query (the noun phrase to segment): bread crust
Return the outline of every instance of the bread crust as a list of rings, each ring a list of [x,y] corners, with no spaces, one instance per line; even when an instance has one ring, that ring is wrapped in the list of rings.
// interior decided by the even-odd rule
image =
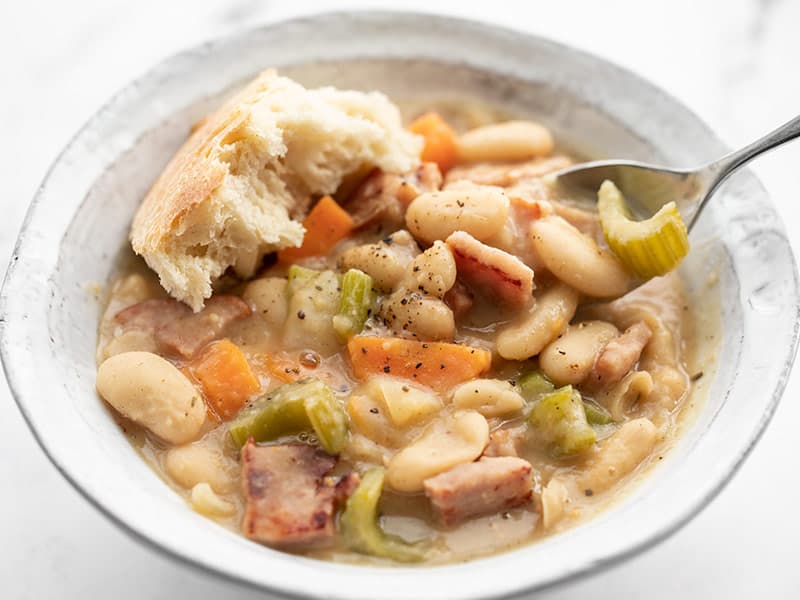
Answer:
[[[278,76],[275,70],[270,69],[264,72],[210,115],[205,118],[175,154],[146,196],[134,219],[131,231],[131,240],[134,251],[142,256],[158,249],[163,239],[174,231],[176,222],[198,205],[208,200],[222,183],[228,171],[228,167],[220,158],[222,142],[229,133],[239,128],[249,116],[247,110],[269,87]]]
[[[422,140],[403,129],[398,110],[383,95],[323,88],[309,91],[271,69],[262,73],[197,125],[148,192],[134,218],[130,238],[133,250],[158,274],[165,291],[198,311],[212,292],[212,283],[230,267],[243,279],[254,275],[263,256],[284,247],[301,245],[304,232],[301,221],[313,197],[333,192],[348,174],[372,165],[391,172],[403,172],[418,166]]]

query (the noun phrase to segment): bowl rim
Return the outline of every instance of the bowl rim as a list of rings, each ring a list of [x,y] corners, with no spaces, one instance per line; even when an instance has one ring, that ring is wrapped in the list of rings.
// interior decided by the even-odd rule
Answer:
[[[0,296],[0,355],[9,389],[30,431],[54,467],[97,510],[133,538],[164,555],[205,573],[211,573],[228,581],[294,598],[322,598],[345,597],[336,592],[326,594],[283,584],[269,584],[231,572],[206,560],[197,554],[190,555],[178,543],[135,528],[110,504],[104,503],[72,475],[69,468],[41,435],[27,407],[29,400],[20,392],[21,370],[15,369],[14,348],[17,343],[8,310],[14,288],[23,289],[26,284],[25,273],[18,270],[18,261],[30,242],[30,225],[46,192],[53,173],[94,124],[106,118],[120,99],[135,87],[167,70],[170,65],[225,45],[235,38],[269,32],[290,25],[322,25],[329,21],[342,19],[390,23],[395,21],[425,19],[442,26],[459,28],[522,40],[535,40],[552,48],[604,66],[619,75],[635,82],[650,93],[680,107],[694,119],[699,130],[710,139],[722,145],[715,133],[690,109],[670,94],[636,73],[592,53],[530,33],[469,19],[431,12],[379,10],[345,10],[320,12],[239,29],[206,42],[194,45],[164,58],[114,93],[73,135],[49,167],[28,208],[6,272]],[[791,338],[779,375],[760,420],[725,472],[692,502],[688,502],[676,517],[653,529],[649,536],[594,562],[567,567],[559,576],[502,590],[493,597],[513,598],[585,577],[603,568],[617,564],[656,545],[676,532],[708,505],[731,480],[762,435],[776,409],[786,385],[797,350],[800,330],[800,287],[795,256],[790,247],[789,258],[792,270],[792,306],[785,311],[794,314]],[[398,572],[404,568],[367,566],[370,571]],[[451,569],[453,565],[421,567],[430,571]],[[364,571],[364,566],[335,564],[356,571]],[[784,230],[783,222],[779,220],[779,229]],[[479,557],[470,563],[486,560]],[[419,567],[410,570],[422,573]],[[467,593],[464,597],[478,597]]]

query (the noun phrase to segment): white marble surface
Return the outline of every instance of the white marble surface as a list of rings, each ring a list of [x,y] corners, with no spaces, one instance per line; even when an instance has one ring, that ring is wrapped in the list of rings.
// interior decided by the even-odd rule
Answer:
[[[742,144],[800,112],[800,80],[798,76],[800,3],[793,0],[707,0],[511,2],[482,2],[405,0],[401,2],[278,2],[239,0],[234,2],[142,0],[4,1],[0,3],[0,112],[2,193],[0,197],[0,263],[6,264],[27,205],[51,161],[77,128],[118,88],[165,56],[194,43],[247,26],[314,11],[358,7],[428,10],[461,15],[534,32],[592,51],[643,74],[691,106],[732,145]],[[796,464],[800,371],[796,371],[770,427],[741,471],[710,507],[675,536],[651,551],[606,572],[540,595],[546,599],[642,597],[666,600],[704,598],[800,598],[800,571],[797,567],[796,539],[800,538],[800,484]],[[0,598],[172,598],[176,597],[249,599],[263,596],[178,565],[131,540],[92,509],[58,474],[35,444],[5,386],[0,385]],[[753,168],[762,178],[787,223],[795,249],[800,241],[800,212],[796,195],[800,185],[800,142],[760,160]]]

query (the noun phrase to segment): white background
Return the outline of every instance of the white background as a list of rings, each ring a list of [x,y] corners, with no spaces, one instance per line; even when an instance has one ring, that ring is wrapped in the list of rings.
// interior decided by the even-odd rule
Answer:
[[[116,90],[166,56],[189,45],[248,26],[315,11],[356,7],[395,8],[456,14],[528,31],[574,45],[626,66],[668,90],[700,114],[731,146],[742,145],[800,112],[800,2],[793,0],[699,0],[503,2],[406,0],[402,2],[238,1],[100,0],[0,0],[0,264],[5,265],[29,201],[51,161],[79,126]],[[655,600],[722,598],[799,598],[800,480],[797,461],[798,447],[800,372],[796,372],[767,432],[741,471],[709,508],[676,535],[653,550],[614,569],[541,595],[545,599],[645,597]],[[138,598],[249,599],[263,596],[176,564],[129,539],[91,508],[59,475],[36,446],[5,386],[0,383],[0,598]],[[795,250],[800,242],[800,142],[765,157],[754,165],[786,221]]]

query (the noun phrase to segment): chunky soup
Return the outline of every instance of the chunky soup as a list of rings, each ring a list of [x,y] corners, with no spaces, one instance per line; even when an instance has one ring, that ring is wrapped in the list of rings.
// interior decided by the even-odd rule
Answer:
[[[601,222],[594,199],[576,198],[549,175],[573,161],[555,150],[551,133],[536,123],[519,120],[488,124],[458,133],[437,113],[425,113],[408,126],[425,139],[421,164],[403,174],[360,168],[332,194],[315,199],[305,218],[303,244],[268,254],[254,278],[225,273],[199,312],[168,296],[149,269],[136,262],[113,285],[99,331],[97,388],[147,462],[200,513],[267,546],[317,557],[351,561],[443,563],[498,552],[569,527],[604,505],[667,448],[693,385],[684,355],[695,342],[680,279],[674,272],[652,279],[654,259],[635,262],[609,233],[610,217]],[[642,239],[658,259],[658,229],[652,225]],[[611,182],[600,197],[622,201]],[[676,265],[681,252],[660,267],[664,273]]]

